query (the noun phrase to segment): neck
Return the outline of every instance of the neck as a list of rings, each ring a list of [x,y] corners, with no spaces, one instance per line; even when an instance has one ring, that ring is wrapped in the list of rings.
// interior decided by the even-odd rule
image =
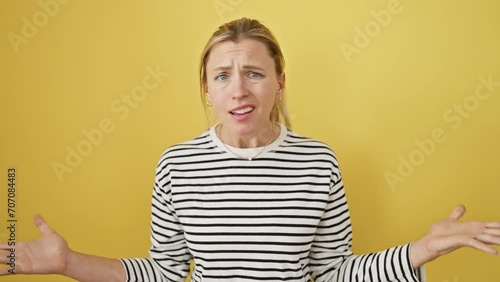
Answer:
[[[220,140],[224,143],[233,147],[242,148],[251,148],[262,147],[267,145],[271,143],[276,139],[279,134],[279,126],[276,124],[271,122],[265,127],[256,131],[256,133],[244,136],[238,136],[229,131],[230,128],[224,127],[222,123],[217,126],[216,133],[218,128],[218,136]]]

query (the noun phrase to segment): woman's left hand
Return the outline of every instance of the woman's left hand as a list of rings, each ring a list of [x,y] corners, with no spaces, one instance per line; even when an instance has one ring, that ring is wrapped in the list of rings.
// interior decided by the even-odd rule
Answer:
[[[476,221],[466,222],[460,222],[458,221],[464,214],[466,210],[464,206],[458,205],[453,211],[449,217],[432,225],[429,232],[426,236],[412,244],[411,251],[411,260],[414,268],[418,267],[441,256],[451,252],[462,247],[471,247],[491,254],[498,255],[498,250],[490,245],[500,245],[500,222],[480,222]]]

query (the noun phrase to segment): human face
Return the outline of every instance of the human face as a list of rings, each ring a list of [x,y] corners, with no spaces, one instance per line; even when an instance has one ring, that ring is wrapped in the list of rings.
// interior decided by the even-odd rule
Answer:
[[[275,64],[265,44],[259,41],[251,39],[244,39],[237,43],[228,41],[220,43],[212,48],[206,66],[207,81],[205,90],[208,100],[213,106],[213,110],[222,123],[225,130],[229,130],[231,135],[238,137],[249,138],[257,136],[261,130],[268,129],[272,126],[270,122],[270,114],[275,102],[282,93],[284,85],[284,75],[276,75]]]

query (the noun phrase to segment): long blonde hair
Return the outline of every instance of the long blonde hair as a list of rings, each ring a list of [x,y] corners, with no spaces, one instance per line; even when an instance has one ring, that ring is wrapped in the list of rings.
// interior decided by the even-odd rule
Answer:
[[[260,41],[266,45],[270,55],[274,61],[277,76],[284,74],[285,60],[278,42],[269,29],[257,20],[246,18],[241,18],[221,25],[212,35],[205,46],[202,53],[199,68],[201,97],[207,118],[211,124],[210,112],[211,112],[207,106],[205,91],[207,82],[206,67],[210,52],[215,45],[227,41],[238,42],[243,39],[252,39]],[[283,123],[289,128],[291,128],[291,122],[287,110],[285,100],[286,95],[283,88],[283,94],[280,101],[274,103],[270,116],[270,121]]]

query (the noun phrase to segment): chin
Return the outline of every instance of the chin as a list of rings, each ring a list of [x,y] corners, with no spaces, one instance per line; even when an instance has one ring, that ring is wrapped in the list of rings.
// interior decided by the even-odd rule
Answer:
[[[251,135],[255,130],[255,126],[251,125],[238,125],[236,131],[236,133],[240,136],[244,136]]]
[[[233,129],[233,133],[239,136],[245,136],[250,135],[255,132],[256,126],[256,125],[252,123],[234,123],[231,126],[232,131]]]

